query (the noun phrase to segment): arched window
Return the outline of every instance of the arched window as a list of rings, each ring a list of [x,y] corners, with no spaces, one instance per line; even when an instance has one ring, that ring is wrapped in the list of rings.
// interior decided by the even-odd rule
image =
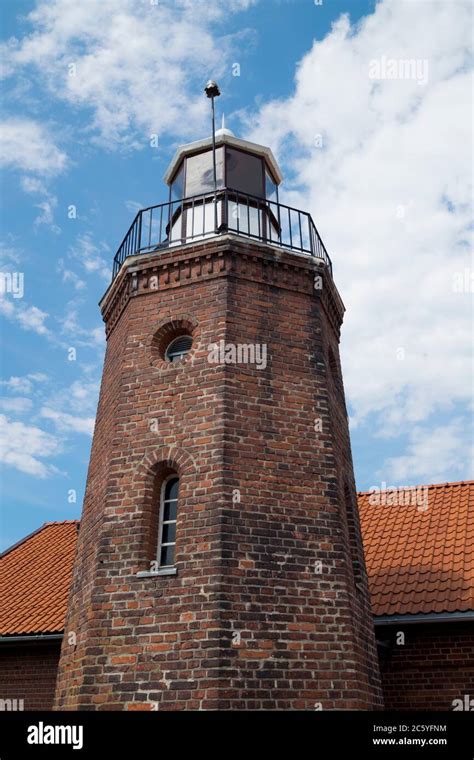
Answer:
[[[159,529],[158,540],[158,563],[160,568],[173,567],[175,562],[176,527],[178,504],[179,480],[177,474],[172,474],[165,479],[161,488]]]

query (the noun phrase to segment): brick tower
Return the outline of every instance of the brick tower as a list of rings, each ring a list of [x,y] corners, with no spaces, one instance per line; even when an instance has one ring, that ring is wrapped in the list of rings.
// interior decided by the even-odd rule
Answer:
[[[115,257],[113,281],[100,303],[108,341],[56,692],[56,709],[368,709],[381,707],[381,692],[359,523],[338,343],[344,308],[332,278],[331,262],[309,215],[279,203],[280,170],[270,149],[234,137],[228,129],[217,131],[214,154],[210,138],[179,148],[164,178],[170,187],[169,203],[140,211]]]

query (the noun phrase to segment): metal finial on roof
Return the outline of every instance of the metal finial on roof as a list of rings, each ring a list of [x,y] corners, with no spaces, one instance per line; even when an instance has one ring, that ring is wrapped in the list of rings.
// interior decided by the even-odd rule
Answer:
[[[221,122],[221,127],[220,129],[216,131],[216,136],[223,135],[225,134],[230,136],[234,136],[233,132],[225,127],[225,116],[223,112]]]

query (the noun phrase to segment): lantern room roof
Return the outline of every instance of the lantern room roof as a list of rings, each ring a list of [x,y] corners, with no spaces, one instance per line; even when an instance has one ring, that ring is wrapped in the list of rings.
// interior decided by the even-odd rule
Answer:
[[[230,130],[224,128],[216,131],[215,139],[217,148],[223,144],[249,152],[264,158],[277,184],[281,183],[283,179],[280,169],[271,149],[267,147],[234,136]],[[172,159],[164,176],[164,181],[169,185],[172,180],[176,170],[184,157],[212,148],[212,135],[210,137],[192,142],[179,147]]]

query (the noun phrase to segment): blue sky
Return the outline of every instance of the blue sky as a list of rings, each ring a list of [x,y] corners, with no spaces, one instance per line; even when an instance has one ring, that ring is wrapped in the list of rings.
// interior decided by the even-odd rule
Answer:
[[[472,287],[470,186],[472,173],[469,73],[472,63],[469,34],[471,4],[462,0],[448,4],[430,0],[322,0],[234,0],[158,2],[147,0],[55,0],[32,2],[2,2],[3,59],[1,272],[25,277],[22,297],[1,293],[2,339],[1,369],[2,463],[1,547],[6,547],[46,521],[80,517],[104,350],[103,327],[97,303],[108,285],[113,254],[138,209],[167,199],[162,177],[177,144],[208,135],[208,105],[201,89],[209,76],[217,78],[223,91],[217,107],[235,133],[272,146],[285,176],[281,198],[312,213],[334,263],[335,279],[347,308],[341,347],[358,489],[387,482],[402,485],[472,478]],[[394,77],[369,77],[370,63],[395,60]],[[409,76],[399,61],[415,61]],[[150,135],[159,135],[158,148],[150,147]]]

